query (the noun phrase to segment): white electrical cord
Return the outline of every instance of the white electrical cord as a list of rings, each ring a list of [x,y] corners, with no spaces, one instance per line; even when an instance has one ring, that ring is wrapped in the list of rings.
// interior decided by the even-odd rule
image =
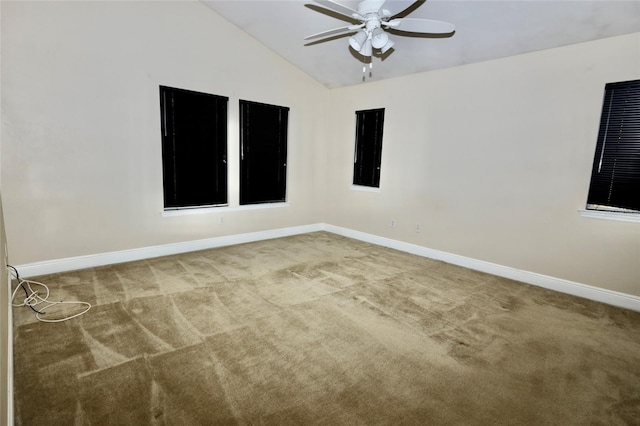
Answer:
[[[92,306],[88,302],[78,301],[67,301],[51,302],[48,300],[50,293],[49,289],[45,284],[35,281],[21,279],[16,269],[12,265],[7,266],[12,269],[14,277],[18,280],[18,284],[12,293],[11,300],[12,307],[19,307],[28,306],[36,313],[36,317],[39,321],[49,323],[54,323],[66,321],[77,317],[85,313],[90,310]],[[76,314],[58,319],[45,319],[40,316],[46,314],[46,310],[52,307],[61,304],[66,304],[86,306],[86,309]],[[13,303],[19,289],[22,288],[25,292],[26,296],[23,302],[18,304]],[[33,289],[32,285],[43,287],[46,293],[43,298],[39,292]],[[43,304],[43,307],[35,308]]]

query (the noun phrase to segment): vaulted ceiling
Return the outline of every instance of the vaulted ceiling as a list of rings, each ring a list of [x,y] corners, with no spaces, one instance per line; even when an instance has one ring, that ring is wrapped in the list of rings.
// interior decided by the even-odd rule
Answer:
[[[640,31],[640,1],[601,0],[597,1],[567,0],[552,1],[540,0],[446,0],[410,1],[388,0],[383,7],[393,13],[411,12],[404,16],[444,21],[455,24],[457,30],[449,37],[420,35],[400,36],[393,33],[394,48],[382,57],[373,55],[371,70],[368,63],[363,73],[363,58],[349,46],[347,34],[313,42],[305,41],[304,36],[350,24],[338,15],[326,9],[327,2],[307,0],[279,0],[237,1],[201,0],[206,5],[288,61],[329,88],[340,87],[515,55]],[[352,9],[357,9],[358,1],[338,1]]]

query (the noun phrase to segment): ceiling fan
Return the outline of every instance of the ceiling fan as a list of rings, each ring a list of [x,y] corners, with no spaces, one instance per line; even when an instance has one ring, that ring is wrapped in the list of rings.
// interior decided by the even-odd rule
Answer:
[[[449,34],[455,32],[455,25],[446,22],[427,19],[397,17],[388,10],[382,8],[386,0],[365,0],[360,2],[356,10],[332,0],[315,0],[320,4],[325,5],[336,17],[352,22],[357,21],[361,23],[333,29],[310,35],[304,38],[305,40],[325,38],[348,33],[355,32],[349,39],[350,46],[364,58],[371,57],[375,49],[384,54],[395,45],[386,31],[390,29],[399,35],[403,32],[412,33],[437,34]],[[415,5],[423,3],[423,0],[415,3],[404,11],[412,11]]]

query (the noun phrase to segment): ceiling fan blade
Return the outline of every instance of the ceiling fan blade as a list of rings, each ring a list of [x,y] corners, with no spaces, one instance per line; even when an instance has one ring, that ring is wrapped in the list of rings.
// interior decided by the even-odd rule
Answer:
[[[425,3],[426,0],[417,0],[409,6],[403,10],[395,13],[390,18],[390,19],[394,19],[401,18],[408,15],[413,12]]]
[[[361,20],[365,18],[359,14],[359,12],[332,0],[314,0],[318,3],[332,10],[347,16],[352,19],[355,18]]]
[[[446,22],[419,18],[401,18],[399,19],[394,19],[388,22],[383,22],[382,25],[395,30],[409,32],[436,34],[447,34],[455,31],[455,25]]]
[[[344,33],[351,32],[364,27],[364,23],[359,25],[354,25],[336,28],[334,29],[323,31],[319,33],[313,34],[305,37],[304,40],[307,40],[315,38],[319,38],[337,35]]]

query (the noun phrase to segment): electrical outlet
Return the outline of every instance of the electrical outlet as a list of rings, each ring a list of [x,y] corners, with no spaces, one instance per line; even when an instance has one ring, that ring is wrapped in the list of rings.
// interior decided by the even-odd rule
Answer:
[[[394,228],[396,227],[396,223],[395,219],[391,219],[390,223],[390,227]]]
[[[220,216],[219,219],[219,224],[224,224],[224,217]]]
[[[420,232],[421,225],[420,224],[416,224],[415,228],[415,232],[418,233]]]

